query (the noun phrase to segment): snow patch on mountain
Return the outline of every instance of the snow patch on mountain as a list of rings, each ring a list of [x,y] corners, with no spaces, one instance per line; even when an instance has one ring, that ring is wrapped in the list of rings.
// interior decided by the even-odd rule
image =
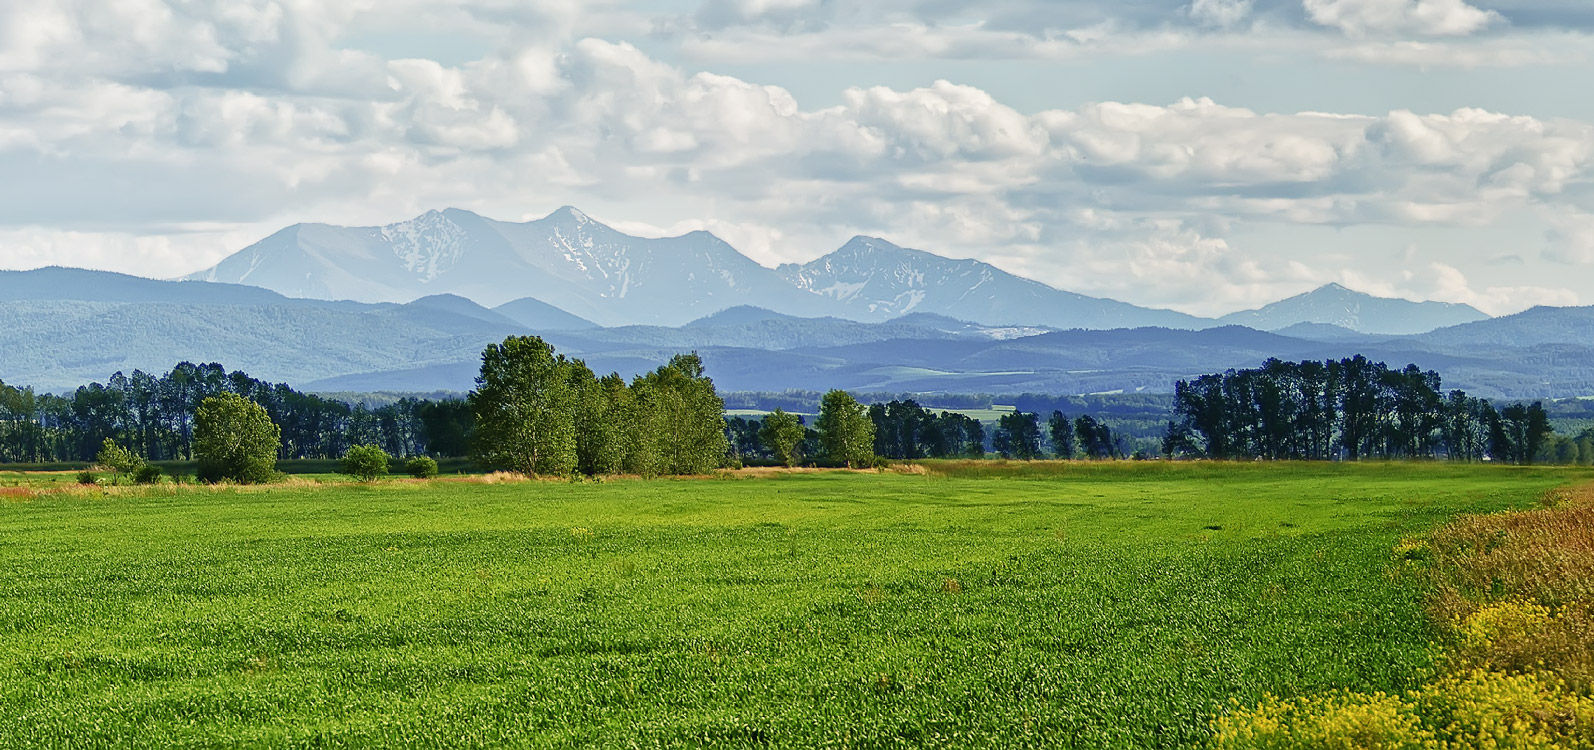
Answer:
[[[455,267],[463,255],[468,237],[467,231],[452,221],[442,212],[433,210],[413,219],[384,226],[379,231],[381,238],[387,243],[404,269],[411,272],[424,284]]]
[[[1158,325],[1179,328],[1201,328],[1208,322],[1188,316],[1069,293],[1006,273],[981,261],[952,259],[897,246],[880,238],[858,237],[834,252],[805,265],[762,266],[707,231],[695,231],[677,237],[643,238],[622,233],[566,206],[539,220],[503,223],[460,209],[428,212],[410,220],[379,227],[295,225],[237,253],[194,278],[250,283],[293,296],[377,302],[400,302],[438,293],[453,293],[490,306],[529,296],[601,325],[653,324],[676,325],[737,305],[754,304],[786,314],[809,317],[836,316],[875,323],[913,311],[949,315],[984,325],[1101,328]]]

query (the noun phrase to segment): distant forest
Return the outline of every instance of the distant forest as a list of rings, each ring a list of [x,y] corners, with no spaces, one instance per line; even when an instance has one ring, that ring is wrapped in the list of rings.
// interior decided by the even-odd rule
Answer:
[[[1266,362],[1261,368],[1208,375],[1178,383],[1176,394],[1102,394],[1098,395],[858,393],[874,428],[874,451],[881,457],[901,459],[958,456],[1141,458],[1180,457],[1343,460],[1363,458],[1427,458],[1594,464],[1594,401],[1571,400],[1549,404],[1498,404],[1443,389],[1438,374],[1411,366],[1398,370],[1359,357],[1327,362]],[[153,461],[192,460],[194,412],[205,398],[230,391],[261,405],[282,431],[279,459],[332,459],[356,445],[377,445],[393,456],[470,456],[474,418],[468,401],[451,395],[309,394],[210,364],[182,362],[164,375],[118,373],[66,395],[44,394],[0,383],[0,463],[89,462],[107,437]],[[823,455],[811,423],[822,394],[816,391],[722,394],[727,410],[759,413],[781,409],[797,416],[805,431],[797,452],[810,459]],[[773,462],[775,454],[760,437],[761,416],[746,414],[725,419],[730,462]]]
[[[1444,391],[1440,375],[1411,365],[1399,370],[1359,356],[1337,360],[1290,362],[1270,359],[1259,368],[1225,372],[1176,383],[1174,419],[1168,423],[1164,454],[1224,459],[1329,460],[1440,458],[1463,461],[1493,460],[1524,464],[1543,458],[1553,435],[1549,415],[1540,403],[1506,405],[1500,408],[1460,390]]]
[[[66,396],[42,394],[0,383],[0,463],[91,462],[107,437],[153,461],[184,461],[193,459],[194,415],[205,399],[228,391],[260,404],[282,431],[278,459],[339,458],[353,445],[375,444],[394,456],[465,456],[471,423],[471,412],[464,401],[405,398],[374,408],[302,393],[284,384],[270,384],[219,365],[183,362],[161,377],[135,370],[130,376],[117,372],[105,384],[91,383]]]

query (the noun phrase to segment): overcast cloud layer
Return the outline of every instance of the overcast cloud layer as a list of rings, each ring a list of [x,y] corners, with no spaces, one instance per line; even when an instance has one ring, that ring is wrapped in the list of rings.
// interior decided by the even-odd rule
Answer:
[[[569,203],[621,229],[647,235],[710,229],[763,263],[810,260],[860,232],[949,255],[978,258],[1066,289],[1207,315],[1250,307],[1333,281],[1376,293],[1470,303],[1495,314],[1539,304],[1594,303],[1594,112],[1575,109],[1594,68],[1594,6],[1580,0],[997,0],[976,5],[926,0],[549,1],[47,0],[0,5],[0,268],[77,265],[167,278],[204,267],[290,222],[386,223],[450,205],[505,219],[536,218]]]

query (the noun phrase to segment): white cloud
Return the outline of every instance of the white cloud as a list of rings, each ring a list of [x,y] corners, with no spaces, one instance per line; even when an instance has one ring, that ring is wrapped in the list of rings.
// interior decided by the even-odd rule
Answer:
[[[889,155],[897,160],[920,161],[972,160],[977,161],[1038,157],[1045,148],[1047,139],[1044,131],[1030,119],[997,102],[987,92],[938,80],[931,87],[901,92],[882,87],[848,90],[844,95],[845,109],[849,119],[889,144]]]
[[[1545,258],[1558,263],[1584,265],[1594,265],[1594,213],[1570,213],[1556,212],[1549,216],[1550,229],[1547,233],[1548,244],[1543,253]]]
[[[889,62],[986,59],[1076,61],[1180,51],[1217,54],[1310,55],[1371,65],[1428,68],[1540,67],[1587,59],[1594,14],[1551,0],[1491,0],[1487,3],[1463,0],[1174,0],[1088,0],[1059,3],[1048,0],[1006,0],[978,5],[887,0],[862,5],[810,0],[708,0],[695,16],[655,18],[655,30],[671,38],[688,58],[707,64],[783,61],[846,60]]]
[[[1585,58],[1589,39],[1580,35],[1568,39],[1565,35],[1498,38],[1485,41],[1370,41],[1329,48],[1322,53],[1326,58],[1375,65],[1393,65],[1432,69],[1437,68],[1477,69],[1484,68],[1519,68],[1577,62]]]
[[[1373,34],[1414,34],[1424,36],[1467,36],[1503,20],[1499,13],[1479,9],[1468,4],[1463,0],[1303,0],[1303,5],[1310,19],[1319,25],[1336,28],[1349,35],[1357,37]]]
[[[0,195],[0,265],[71,262],[172,275],[206,265],[264,228],[300,220],[375,223],[454,204],[503,218],[523,218],[565,203],[604,206],[627,226],[712,228],[767,262],[808,259],[853,233],[870,233],[951,255],[983,257],[1071,288],[1200,312],[1221,312],[1336,278],[1308,254],[1242,245],[1233,235],[1236,225],[1486,225],[1504,211],[1530,209],[1586,215],[1594,170],[1594,125],[1466,109],[1440,115],[1398,111],[1381,116],[1261,112],[1194,97],[1166,104],[1104,102],[1063,110],[1024,113],[979,88],[942,81],[918,88],[860,87],[846,90],[836,106],[804,109],[789,91],[728,76],[682,70],[627,42],[578,37],[579,3],[475,2],[461,9],[413,0],[322,7],[308,2],[183,4],[144,9],[140,26],[120,38],[83,16],[142,6],[82,1],[0,9],[29,33],[0,47],[0,167],[10,177]],[[1145,26],[1129,33],[1037,35],[976,22],[930,26],[901,5],[881,20],[907,25],[894,43],[865,26],[792,31],[775,22],[756,31],[833,44],[853,33],[883,55],[898,45],[935,54],[985,54],[1009,40],[1035,54],[1067,54],[1129,38],[1189,41],[1197,32]],[[462,65],[343,49],[335,42],[349,25],[378,22],[398,29],[425,23],[480,31],[481,24],[525,25],[479,59]],[[1250,2],[1210,1],[1163,7],[1164,18],[1238,27],[1265,14]],[[837,6],[782,0],[725,3],[729,19],[838,12]],[[1482,288],[1423,280],[1430,292],[1505,306],[1528,295],[1514,283]],[[1547,254],[1564,259],[1582,258],[1576,226],[1557,230]],[[1445,28],[1426,3],[1397,4],[1429,29]],[[196,234],[151,228],[195,221],[222,228]],[[1388,258],[1363,258],[1382,273],[1393,274]],[[1437,253],[1425,260],[1476,272]],[[1367,10],[1342,4],[1337,19]]]
[[[170,269],[187,267],[196,256],[219,260],[230,249],[255,240],[264,228],[218,227],[203,226],[168,228],[168,234],[147,234],[61,230],[48,227],[31,226],[0,229],[0,269],[23,270],[52,265],[101,269],[142,276],[169,277],[174,275]]]
[[[1256,0],[1193,0],[1189,8],[1190,17],[1202,25],[1221,28],[1231,28],[1249,16]]]
[[[1370,274],[1349,269],[1340,272],[1338,280],[1349,287],[1379,296],[1421,300],[1433,300],[1471,305],[1486,314],[1501,315],[1515,313],[1536,305],[1569,306],[1580,304],[1579,295],[1570,288],[1533,285],[1495,285],[1477,286],[1458,268],[1442,262],[1431,262],[1426,264],[1403,269],[1393,274]]]

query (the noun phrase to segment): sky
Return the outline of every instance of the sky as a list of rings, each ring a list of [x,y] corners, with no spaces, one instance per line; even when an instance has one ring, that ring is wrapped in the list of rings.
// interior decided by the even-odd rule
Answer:
[[[382,225],[451,206],[506,220],[534,220],[566,204],[629,233],[658,237],[706,228],[765,265],[812,260],[861,233],[952,257],[972,257],[1070,291],[1210,316],[1256,306],[1332,282],[1380,295],[1468,303],[1494,315],[1542,304],[1594,304],[1594,2],[1580,0],[639,0],[36,0],[0,4],[0,269],[68,265],[167,278],[197,271],[293,222]]]

